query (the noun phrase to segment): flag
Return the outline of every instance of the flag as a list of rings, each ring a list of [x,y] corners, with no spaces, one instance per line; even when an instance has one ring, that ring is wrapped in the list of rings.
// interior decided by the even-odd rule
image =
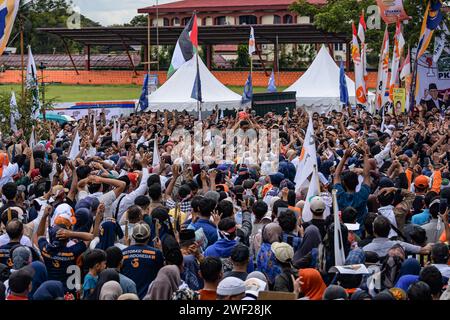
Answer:
[[[345,253],[343,245],[343,240],[342,236],[341,225],[339,216],[339,212],[337,200],[337,190],[333,188],[332,195],[333,199],[334,221],[334,248],[335,262],[335,266],[343,266],[345,263]]]
[[[153,158],[152,167],[154,167],[160,164],[160,159],[158,145],[158,138],[156,134],[154,141]]]
[[[197,16],[194,14],[182,32],[177,42],[172,58],[170,66],[168,72],[168,79],[186,62],[190,60],[194,57],[195,51],[198,46],[198,35]]]
[[[194,81],[193,90],[192,88],[191,98],[196,100],[200,102],[202,102],[202,87],[201,82],[199,65],[198,61],[198,57],[197,56],[196,67],[196,76]]]
[[[361,42],[361,59],[363,67],[364,87],[366,91],[366,98],[368,93],[368,89],[366,83],[368,82],[367,61],[367,47],[365,41],[365,32],[367,28],[364,17],[364,11],[361,12],[360,19],[358,29],[358,36]]]
[[[442,0],[429,0],[427,5],[422,24],[417,50],[417,54],[416,61],[425,53],[431,41],[433,35],[435,29],[436,30],[443,18],[441,10],[442,6]]]
[[[251,25],[251,28],[249,42],[249,55],[252,56],[256,51],[256,43],[254,33],[254,29]]]
[[[2,0],[0,6],[0,55],[2,55],[6,49],[17,14],[20,4],[20,0]]]
[[[242,99],[242,104],[248,103],[252,101],[253,95],[252,76],[252,75],[250,72],[244,88],[244,91]]]
[[[148,97],[148,90],[149,74],[147,73],[144,79],[143,87],[142,88],[142,92],[138,104],[140,108],[140,111],[144,112],[148,107],[149,106]]]
[[[77,130],[74,138],[72,142],[71,148],[69,153],[68,158],[71,160],[75,160],[80,151],[80,139],[79,135],[78,130]]]
[[[398,20],[397,22],[395,35],[394,36],[394,46],[393,55],[391,63],[391,75],[389,89],[389,102],[393,102],[393,89],[399,86],[399,75],[400,59],[403,53],[405,41],[402,34],[400,21]]]
[[[13,90],[11,94],[10,105],[10,126],[11,130],[15,132],[18,130],[16,122],[20,117],[20,112],[19,114],[16,98],[14,91]]]
[[[450,38],[450,33],[445,23],[443,23],[443,28],[439,27],[438,29],[443,31],[440,35],[435,37],[435,46],[433,54],[433,63],[437,63],[442,53],[446,47],[448,43],[447,38]]]
[[[382,106],[387,102],[385,97],[389,71],[389,38],[388,27],[386,27],[383,40],[383,44],[381,50],[379,64],[378,69],[378,73],[376,93],[376,106],[377,110],[380,110]]]
[[[346,79],[344,66],[343,61],[341,61],[340,68],[340,101],[343,105],[347,106],[349,102],[349,97]]]
[[[365,83],[364,78],[364,67],[363,62],[361,56],[359,44],[358,42],[356,28],[354,23],[352,23],[353,34],[352,43],[352,59],[354,63],[355,69],[355,74],[356,96],[356,104],[367,105],[367,95]]]
[[[276,93],[277,91],[276,85],[275,82],[275,75],[273,70],[269,79],[268,85],[267,92],[272,93]]]
[[[306,197],[304,207],[302,211],[302,218],[304,222],[308,222],[312,220],[312,214],[310,208],[310,203],[311,199],[315,196],[318,196],[320,193],[319,179],[317,171],[317,168],[314,168],[313,173],[312,173]]]
[[[117,119],[114,118],[114,121],[112,135],[112,141],[115,141],[120,142],[121,139],[120,124],[117,123]]]
[[[26,85],[27,89],[31,91],[32,95],[32,109],[31,111],[33,119],[37,119],[39,115],[41,107],[39,99],[39,92],[37,74],[37,70],[34,58],[32,53],[31,46],[28,46],[28,62],[26,78]]]
[[[33,150],[36,144],[35,128],[33,125],[32,130],[30,137],[29,143],[29,147]]]
[[[401,68],[400,77],[400,81],[404,81],[404,85],[406,90],[406,99],[405,104],[409,109],[410,105],[410,101],[411,87],[412,80],[411,65],[410,53],[408,50],[408,54]]]
[[[315,165],[317,168],[317,155],[315,143],[314,131],[312,117],[310,114],[309,118],[309,122],[305,136],[303,145],[300,157],[300,161],[298,165],[295,178],[296,190],[299,190],[302,185],[313,172]]]
[[[96,117],[96,113],[94,110],[93,117],[93,132],[94,138],[97,134],[97,130]]]

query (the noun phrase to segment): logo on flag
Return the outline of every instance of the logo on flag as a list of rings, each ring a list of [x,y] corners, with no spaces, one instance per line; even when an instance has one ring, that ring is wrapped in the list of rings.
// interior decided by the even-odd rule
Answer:
[[[16,18],[20,3],[20,0],[3,0],[0,6],[0,55],[2,55],[7,46],[15,20]]]

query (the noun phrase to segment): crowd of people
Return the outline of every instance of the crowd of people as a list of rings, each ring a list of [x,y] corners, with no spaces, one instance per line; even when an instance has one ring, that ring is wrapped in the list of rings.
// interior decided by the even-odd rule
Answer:
[[[282,293],[294,300],[450,300],[449,227],[448,215],[450,200],[450,112],[424,106],[409,114],[379,116],[368,113],[361,108],[330,112],[326,115],[312,114],[321,194],[307,199],[308,183],[298,187],[294,182],[300,161],[309,115],[300,108],[278,115],[271,113],[261,116],[248,112],[223,116],[215,112],[201,122],[204,129],[216,129],[224,133],[228,129],[279,129],[279,162],[277,172],[264,173],[258,163],[246,163],[239,154],[232,162],[188,163],[174,158],[172,151],[182,142],[170,136],[177,129],[187,129],[193,136],[196,117],[190,114],[165,112],[138,114],[119,118],[120,141],[113,141],[114,122],[107,121],[104,113],[93,121],[90,115],[74,123],[38,122],[35,128],[36,144],[31,146],[22,131],[2,135],[0,150],[1,227],[0,232],[0,300],[257,300],[262,295]],[[80,150],[75,157],[69,156],[76,133],[82,138]],[[345,260],[342,266],[336,266],[336,243],[344,250]],[[340,225],[342,243],[335,241],[335,223]],[[336,202],[340,221],[333,219]],[[160,160],[156,165],[153,160],[157,153]],[[204,146],[212,142],[206,136]]]

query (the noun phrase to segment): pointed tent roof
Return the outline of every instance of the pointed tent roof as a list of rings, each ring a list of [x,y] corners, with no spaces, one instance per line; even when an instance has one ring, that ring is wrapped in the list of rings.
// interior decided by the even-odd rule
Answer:
[[[322,46],[318,54],[306,72],[293,84],[284,91],[296,91],[297,105],[300,106],[313,107],[314,111],[323,112],[334,110],[332,109],[341,110],[340,97],[340,88],[339,83],[340,73],[340,69],[331,56],[325,46]],[[355,82],[346,75],[346,79],[350,103],[355,104]],[[374,95],[369,92],[369,101],[374,100]]]
[[[197,100],[191,98],[193,88],[196,75],[196,57],[193,57],[191,60],[185,63],[177,70],[175,74],[171,77],[158,89],[149,96],[149,106],[146,111],[159,111],[163,110],[174,111],[197,111]],[[230,90],[217,79],[214,76],[207,68],[203,61],[199,58],[199,66],[202,89],[202,96],[203,100],[202,107],[202,111],[210,111],[215,109],[216,105],[221,109],[234,109],[241,106],[241,96]]]

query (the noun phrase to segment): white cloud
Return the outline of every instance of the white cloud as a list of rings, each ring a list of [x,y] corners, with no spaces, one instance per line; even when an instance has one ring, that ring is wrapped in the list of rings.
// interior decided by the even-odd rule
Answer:
[[[119,1],[103,0],[73,0],[73,4],[79,7],[82,14],[87,17],[105,26],[108,26],[114,24],[121,24],[129,22],[132,18],[138,14],[137,11],[138,9],[156,4],[156,0],[123,0]],[[171,2],[175,0],[159,0],[160,4]]]

